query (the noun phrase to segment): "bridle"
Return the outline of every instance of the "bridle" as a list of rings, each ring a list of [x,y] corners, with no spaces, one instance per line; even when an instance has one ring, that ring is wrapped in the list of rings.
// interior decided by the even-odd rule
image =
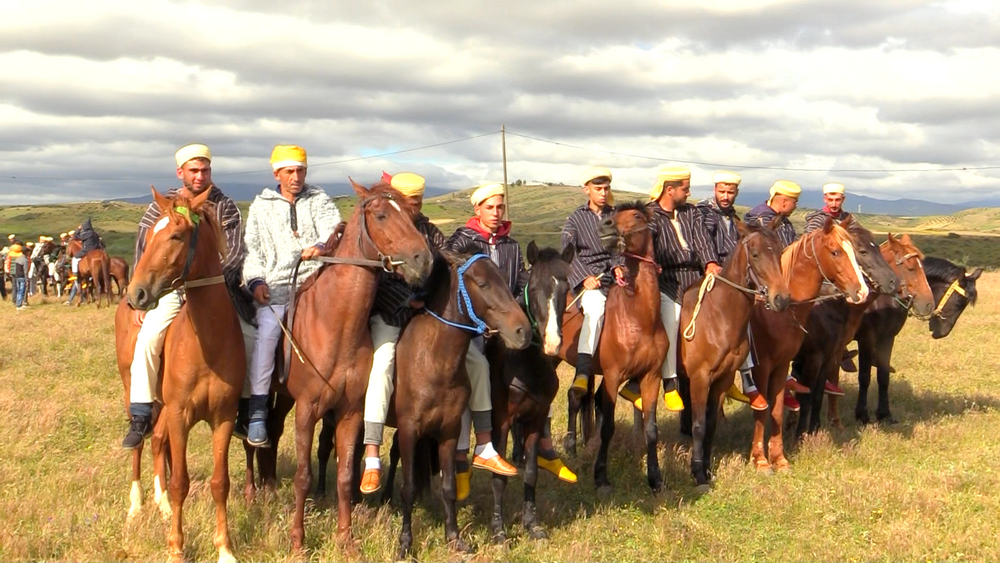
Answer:
[[[934,311],[932,312],[932,316],[936,316],[943,319],[945,317],[941,314],[945,306],[952,295],[952,294],[956,293],[968,299],[969,299],[968,294],[964,288],[962,288],[959,282],[961,278],[961,276],[953,281],[942,297]]]
[[[484,254],[475,254],[470,257],[457,269],[458,287],[457,292],[459,313],[467,316],[472,325],[467,325],[446,319],[425,306],[424,310],[432,317],[446,325],[451,327],[469,331],[477,335],[489,335],[498,331],[489,328],[485,322],[475,313],[469,293],[464,280],[464,274],[476,261],[490,258]],[[534,322],[532,318],[532,326]]]
[[[915,313],[912,308],[916,296],[908,291],[908,286],[904,279],[899,278],[900,288],[893,297],[895,303],[906,311],[908,315],[918,318],[920,320],[928,320],[930,316],[925,316]],[[895,258],[894,262],[897,267],[901,266],[907,261],[912,258],[917,258],[919,263],[920,253],[914,251]],[[950,295],[946,293],[938,308],[942,308],[947,299]],[[938,314],[940,310],[935,310],[931,316]],[[887,240],[883,245],[890,242]],[[899,297],[905,293],[905,296]]]
[[[188,281],[188,279],[195,255],[200,232],[201,220],[200,216],[184,206],[176,206],[173,210],[193,223],[193,229],[188,242],[188,249],[184,266],[181,275],[173,280],[170,285],[172,290],[177,290],[182,288],[186,290],[212,285],[224,283],[225,279],[223,275],[220,275]]]
[[[404,261],[396,260],[390,255],[384,254],[378,247],[370,235],[367,222],[367,206],[381,198],[394,203],[391,193],[377,193],[363,199],[359,204],[362,210],[358,238],[358,248],[363,256],[367,256],[366,247],[374,251],[378,259],[362,258],[319,256],[312,258],[322,263],[333,264],[346,264],[367,267],[378,267],[388,273],[395,273],[396,267],[405,263]],[[296,261],[292,281],[294,285],[301,258]]]

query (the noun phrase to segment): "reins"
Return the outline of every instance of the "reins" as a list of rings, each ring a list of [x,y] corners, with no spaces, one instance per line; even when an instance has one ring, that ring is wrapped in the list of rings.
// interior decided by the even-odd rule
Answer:
[[[464,274],[476,261],[490,258],[484,254],[475,254],[466,260],[457,270],[458,286],[457,294],[458,298],[458,308],[460,313],[464,313],[473,325],[467,325],[447,319],[425,306],[424,310],[432,317],[444,324],[451,327],[469,331],[477,335],[487,335],[497,332],[488,327],[484,321],[477,316],[473,308],[470,296],[464,281]]]

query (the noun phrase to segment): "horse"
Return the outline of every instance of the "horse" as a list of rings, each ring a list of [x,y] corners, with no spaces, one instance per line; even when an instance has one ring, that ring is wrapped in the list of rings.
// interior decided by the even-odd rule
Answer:
[[[171,463],[168,491],[171,525],[168,541],[169,559],[177,562],[184,559],[183,505],[189,491],[190,481],[187,465],[187,441],[192,426],[203,419],[212,427],[213,474],[211,488],[216,507],[216,528],[214,539],[221,563],[233,562],[227,515],[227,502],[230,484],[228,465],[229,446],[246,369],[243,339],[238,319],[225,287],[220,256],[226,255],[226,240],[207,202],[208,190],[192,198],[181,195],[168,199],[153,189],[154,200],[164,213],[147,235],[146,251],[136,266],[133,282],[116,312],[116,343],[118,364],[128,404],[131,364],[138,327],[132,322],[133,310],[150,310],[163,295],[183,287],[186,293],[186,302],[166,333],[160,387],[163,405],[156,420],[153,441],[155,478],[157,486],[165,476],[164,441],[169,444]],[[136,449],[133,455],[133,490],[141,501],[141,488],[137,486],[141,449]]]
[[[632,379],[640,380],[643,411],[643,424],[647,453],[647,481],[653,491],[658,493],[663,483],[656,450],[658,438],[655,413],[661,377],[660,372],[668,344],[667,335],[660,316],[660,295],[657,281],[659,269],[654,259],[652,234],[649,228],[650,213],[641,202],[618,204],[613,221],[617,234],[617,242],[627,272],[623,284],[614,285],[608,290],[604,325],[598,349],[593,356],[594,372],[604,374],[598,393],[593,391],[595,377],[591,377],[587,396],[593,394],[595,410],[600,428],[600,446],[594,468],[595,486],[599,489],[611,489],[607,468],[608,449],[615,430],[614,411],[618,391],[621,385]],[[581,311],[575,310],[563,317],[563,338],[559,353],[560,358],[575,366],[579,338],[583,317]],[[570,400],[569,432],[563,443],[567,450],[575,452],[576,418],[582,403]],[[584,413],[585,440],[590,416]],[[610,227],[610,222],[602,225],[602,231]]]
[[[783,250],[781,262],[783,274],[789,285],[792,303],[788,309],[779,312],[767,309],[760,304],[755,305],[751,313],[751,331],[753,335],[756,365],[752,369],[754,383],[770,405],[770,411],[753,411],[754,429],[750,457],[756,468],[761,471],[786,470],[791,466],[784,455],[783,434],[784,389],[790,364],[801,344],[806,332],[803,326],[825,279],[830,281],[854,303],[864,302],[868,295],[868,288],[856,259],[851,237],[844,229],[829,218],[822,228],[804,235]],[[771,424],[771,434],[766,454],[764,447],[765,424],[769,413]]]
[[[429,486],[431,475],[440,469],[445,513],[445,539],[458,551],[469,551],[468,545],[459,537],[456,506],[455,461],[462,416],[468,405],[471,389],[465,362],[467,350],[474,335],[497,332],[509,348],[522,349],[529,345],[532,332],[528,319],[510,293],[497,266],[484,254],[468,255],[442,251],[435,261],[433,272],[426,285],[432,291],[426,300],[425,314],[416,315],[403,329],[396,347],[396,388],[390,400],[390,411],[397,427],[393,442],[386,494],[390,496],[397,461],[401,460],[403,477],[402,498],[403,508],[399,558],[403,559],[411,553],[413,539],[411,525],[413,503],[416,495]]]
[[[295,353],[284,353],[288,369],[287,382],[277,384],[277,403],[294,401],[297,469],[294,477],[295,509],[291,532],[292,550],[301,553],[304,539],[304,515],[306,496],[312,484],[311,452],[316,422],[332,409],[336,425],[338,509],[338,538],[346,550],[355,550],[351,540],[351,489],[356,473],[356,451],[360,446],[364,399],[372,358],[372,345],[368,321],[375,294],[377,269],[396,270],[411,284],[418,285],[429,275],[434,260],[424,238],[413,225],[407,198],[383,181],[367,188],[350,180],[359,201],[332,257],[319,257],[327,264],[302,285],[292,302],[288,331],[283,341]],[[272,447],[270,451],[258,450],[258,462],[265,453],[266,463],[260,462],[262,477],[271,482],[276,478],[276,453],[287,408],[276,406],[269,414],[268,431]]]
[[[768,307],[775,311],[781,311],[788,307],[791,298],[787,281],[782,274],[780,261],[781,243],[775,231],[777,221],[769,227],[747,227],[738,219],[735,223],[739,236],[735,250],[726,261],[720,274],[706,277],[702,284],[690,286],[684,293],[679,327],[684,327],[683,337],[679,339],[678,356],[686,416],[691,418],[693,444],[691,456],[691,470],[700,491],[706,490],[711,480],[711,452],[721,398],[734,381],[734,376],[751,350],[747,330],[753,305],[758,299],[766,301]]]
[[[872,234],[851,217],[840,223],[851,237],[859,266],[870,288],[867,298],[863,303],[851,304],[840,298],[825,301],[814,306],[808,317],[805,325],[806,333],[793,362],[793,368],[799,381],[811,389],[808,399],[802,401],[795,436],[796,441],[800,440],[806,431],[813,433],[819,429],[821,410],[827,380],[839,383],[839,372],[845,348],[853,338],[866,310],[880,295],[893,296],[900,284],[895,268],[891,267],[875,243]],[[837,402],[832,397],[829,403],[830,413],[836,413]],[[840,426],[838,416],[831,416],[831,425]]]
[[[109,272],[110,278],[114,281],[117,286],[117,295],[120,301],[125,294],[129,281],[129,264],[123,258],[115,256],[110,258],[109,265]],[[110,292],[110,283],[108,288]]]
[[[976,282],[982,273],[982,268],[975,268],[970,274],[963,268],[943,259],[928,256],[924,261],[925,274],[933,292],[936,305],[929,323],[929,328],[935,340],[948,336],[967,306],[975,304],[978,295],[976,287]]]
[[[81,259],[78,265],[78,280],[81,286],[80,301],[77,306],[82,305],[84,300],[83,285],[86,278],[91,278],[90,302],[94,303],[94,296],[96,292],[97,307],[100,308],[102,295],[107,296],[108,306],[111,307],[110,275],[109,266],[110,260],[106,252],[102,247],[90,251]],[[74,239],[67,244],[67,254],[74,257],[82,248],[82,242]]]
[[[571,244],[560,252],[550,248],[539,249],[533,240],[528,246],[526,255],[530,268],[521,306],[531,323],[533,336],[531,345],[523,350],[512,349],[499,339],[487,341],[486,354],[490,362],[493,424],[492,439],[497,450],[505,453],[509,435],[516,424],[513,460],[519,459],[521,452],[524,459],[522,524],[531,539],[543,539],[548,536],[538,523],[535,501],[538,472],[538,442],[546,426],[551,404],[558,391],[559,382],[556,370],[559,360],[557,356],[562,340],[561,319],[566,308],[570,268],[576,249]],[[491,527],[493,540],[501,543],[506,540],[503,517],[503,497],[508,478],[493,474],[494,509]]]
[[[888,399],[889,369],[895,338],[910,315],[925,319],[932,313],[935,301],[923,267],[924,255],[913,243],[910,237],[905,234],[898,239],[889,232],[887,240],[881,246],[882,255],[895,271],[901,282],[895,295],[879,295],[865,312],[853,339],[858,340],[859,364],[858,378],[859,390],[855,411],[855,418],[864,425],[870,422],[867,398],[871,377],[873,359],[877,370],[877,379],[879,395],[876,416],[878,421],[892,422]]]

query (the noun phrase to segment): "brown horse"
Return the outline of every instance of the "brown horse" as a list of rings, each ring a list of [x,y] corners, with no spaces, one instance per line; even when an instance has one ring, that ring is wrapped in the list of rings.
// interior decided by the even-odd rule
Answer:
[[[115,256],[110,258],[109,267],[109,272],[110,278],[114,281],[117,286],[117,294],[119,301],[124,297],[129,281],[129,264],[123,258]],[[109,291],[111,286],[109,285]]]
[[[735,250],[726,261],[720,275],[707,278],[703,283],[689,288],[684,295],[679,327],[684,327],[683,337],[679,338],[678,362],[688,390],[684,395],[685,410],[691,418],[692,437],[691,470],[700,490],[708,489],[711,478],[711,450],[721,398],[734,381],[734,376],[751,349],[747,332],[751,311],[756,300],[765,300],[768,307],[775,311],[783,311],[790,303],[790,293],[781,269],[781,243],[772,227],[757,228],[747,227],[737,219],[736,224],[739,237]]]
[[[163,295],[183,287],[186,293],[186,302],[166,333],[160,390],[164,405],[156,422],[153,446],[155,459],[164,453],[157,446],[167,439],[172,456],[168,493],[171,512],[171,528],[168,539],[169,559],[182,561],[184,541],[182,510],[190,485],[186,456],[188,435],[193,425],[204,419],[212,429],[213,474],[211,488],[216,507],[216,529],[213,542],[219,551],[219,562],[235,561],[231,551],[226,505],[229,492],[228,453],[238,402],[246,371],[243,339],[237,316],[229,298],[222,274],[220,256],[226,255],[226,240],[207,205],[208,190],[191,199],[180,195],[168,200],[154,189],[154,200],[164,212],[156,227],[147,234],[146,250],[136,267],[134,279],[125,300],[119,304],[116,316],[116,339],[118,363],[128,401],[131,363],[138,329],[132,321],[133,309],[150,310]],[[157,484],[165,476],[163,459],[154,462]],[[141,450],[136,448],[133,459],[136,470]]]
[[[106,296],[109,308],[111,304],[110,275],[110,260],[105,250],[99,248],[88,252],[80,261],[78,265],[78,278],[81,288],[79,306],[83,304],[85,294],[83,289],[85,281],[90,280],[90,303],[94,302],[96,293],[97,308],[101,307],[101,297]],[[82,242],[78,240],[71,240],[67,246],[67,252],[69,256],[75,256],[82,248]]]
[[[898,238],[889,233],[888,238],[881,246],[882,255],[894,269],[901,282],[895,296],[880,295],[865,312],[855,336],[858,342],[859,358],[859,392],[854,416],[863,424],[868,424],[869,418],[867,396],[870,383],[873,359],[876,366],[879,395],[876,416],[879,421],[892,421],[888,400],[889,368],[895,338],[910,315],[925,318],[930,316],[935,305],[934,296],[924,271],[923,263],[924,255],[913,243],[909,236],[905,234]],[[831,409],[835,408],[831,401]]]
[[[492,440],[498,451],[506,452],[509,434],[516,423],[519,427],[514,438],[514,452],[522,452],[524,457],[522,525],[531,539],[542,539],[548,536],[538,523],[535,501],[538,472],[538,444],[546,425],[551,404],[558,391],[559,383],[556,369],[560,359],[555,356],[561,345],[562,335],[560,321],[566,308],[570,268],[576,249],[570,244],[561,253],[549,248],[539,249],[533,240],[527,247],[527,259],[531,266],[521,305],[532,325],[533,339],[532,345],[522,350],[511,349],[498,339],[491,339],[487,344],[487,356],[490,362],[493,426]],[[493,475],[494,509],[491,529],[494,542],[506,541],[503,516],[503,497],[508,477]],[[511,457],[516,460],[521,456],[516,453]]]
[[[497,266],[485,254],[465,255],[442,251],[427,284],[432,293],[426,302],[426,314],[417,315],[403,329],[396,348],[396,388],[390,402],[397,428],[392,449],[402,461],[403,485],[402,491],[403,511],[399,556],[402,560],[410,554],[413,540],[411,525],[414,497],[429,485],[431,475],[440,469],[445,512],[445,539],[458,551],[468,551],[468,546],[459,536],[456,515],[455,457],[462,416],[468,405],[471,389],[465,361],[468,348],[473,337],[484,332],[497,332],[507,346],[513,349],[523,349],[530,343],[531,327],[527,318],[511,295]],[[387,493],[391,494],[396,458],[391,460]]]
[[[654,260],[652,236],[649,227],[650,218],[646,207],[639,202],[618,205],[614,221],[627,272],[625,285],[613,285],[607,293],[604,325],[598,349],[593,357],[594,372],[604,374],[601,386],[593,396],[600,429],[600,446],[594,468],[595,486],[604,489],[612,487],[607,472],[608,448],[615,429],[614,412],[618,389],[628,380],[639,379],[643,410],[643,424],[647,453],[647,480],[653,491],[660,491],[663,482],[657,455],[658,432],[655,415],[661,368],[669,341],[660,316],[660,295],[657,281],[659,269]],[[580,310],[567,313],[563,323],[563,339],[559,354],[568,363],[575,366],[579,337],[583,318]],[[569,430],[565,446],[575,453],[576,417],[581,405],[571,401]],[[589,416],[583,416],[585,438]],[[591,389],[595,378],[590,378]]]
[[[758,470],[787,469],[790,465],[784,455],[783,433],[784,389],[790,362],[798,351],[805,333],[803,326],[825,279],[830,281],[853,302],[859,303],[867,299],[868,289],[855,257],[852,241],[847,231],[829,219],[822,228],[804,235],[785,249],[782,255],[782,271],[791,291],[792,305],[784,311],[774,311],[757,304],[751,314],[751,330],[754,339],[755,365],[752,371],[755,384],[770,406],[770,411],[754,411],[754,430],[751,451],[751,459]],[[764,446],[765,427],[769,413],[771,424],[771,434],[766,453]]]
[[[360,200],[333,256],[322,260],[331,263],[320,269],[311,282],[307,281],[293,300],[295,313],[290,328],[296,351],[285,360],[290,363],[288,381],[277,393],[294,398],[297,466],[294,482],[296,503],[291,535],[293,551],[301,551],[304,539],[304,514],[306,497],[312,484],[311,452],[316,422],[332,409],[336,425],[338,512],[338,537],[345,549],[355,549],[350,540],[352,485],[356,471],[355,450],[360,444],[364,398],[372,360],[372,343],[367,321],[375,296],[377,270],[383,268],[397,270],[410,284],[419,285],[430,272],[433,260],[425,239],[413,225],[407,199],[385,182],[368,188],[351,182]],[[269,435],[273,446],[268,453],[266,478],[275,479],[276,452],[282,424],[277,407],[269,418]]]
[[[841,298],[826,301],[817,305],[811,310],[805,325],[807,333],[793,362],[793,369],[799,382],[811,388],[808,399],[802,401],[795,437],[798,441],[806,431],[815,433],[820,427],[820,411],[825,394],[824,390],[827,380],[839,384],[839,372],[846,347],[853,338],[867,308],[881,295],[892,296],[900,285],[897,273],[877,246],[871,233],[851,217],[841,223],[851,236],[858,263],[871,289],[865,302],[854,304],[847,303]],[[829,403],[831,413],[836,413],[836,398],[831,396]],[[831,416],[831,425],[840,426],[839,418]],[[929,301],[929,290],[923,298]]]

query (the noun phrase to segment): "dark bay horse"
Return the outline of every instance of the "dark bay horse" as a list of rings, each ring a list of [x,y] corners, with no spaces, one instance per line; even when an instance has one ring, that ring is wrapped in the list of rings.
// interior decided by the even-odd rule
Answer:
[[[811,389],[809,397],[802,400],[795,437],[798,441],[806,431],[816,432],[819,428],[826,381],[839,382],[839,372],[845,349],[853,338],[867,308],[881,295],[892,297],[900,283],[895,268],[891,267],[874,241],[874,236],[851,217],[841,223],[851,237],[859,266],[870,288],[867,299],[861,303],[851,304],[840,298],[825,301],[814,306],[805,323],[807,333],[793,362],[793,368],[799,381]],[[831,412],[836,412],[836,400],[831,396],[830,405]],[[834,426],[839,426],[839,418],[831,421]]]
[[[109,271],[110,279],[114,281],[117,286],[117,295],[120,301],[125,294],[129,281],[129,265],[127,261],[120,257],[115,256],[109,259]],[[110,284],[108,288],[110,291]]]
[[[522,307],[532,325],[532,345],[522,350],[511,349],[500,338],[488,341],[486,354],[491,366],[491,387],[493,410],[493,442],[498,451],[506,452],[509,434],[516,423],[519,429],[514,438],[514,451],[524,453],[522,525],[530,538],[541,539],[548,536],[538,523],[535,501],[538,472],[538,444],[546,425],[551,404],[558,391],[559,383],[556,369],[560,361],[557,355],[562,340],[561,321],[566,308],[570,268],[576,248],[568,245],[562,252],[549,248],[539,249],[533,240],[527,247],[527,258],[530,265],[529,278],[524,290]],[[491,529],[494,542],[506,541],[503,516],[503,497],[508,478],[504,476],[493,475],[494,508]]]
[[[415,316],[403,329],[396,347],[396,388],[390,400],[390,408],[396,425],[386,494],[391,495],[397,452],[401,463],[403,478],[402,496],[403,508],[399,558],[403,559],[411,553],[413,540],[411,522],[414,499],[419,492],[429,486],[431,475],[440,469],[445,515],[445,537],[455,550],[468,551],[468,545],[459,537],[456,506],[455,459],[463,414],[468,406],[471,388],[465,362],[468,349],[473,337],[484,332],[497,332],[507,347],[523,350],[529,344],[532,332],[528,319],[511,295],[498,267],[484,254],[467,255],[441,251],[427,285],[432,293],[426,301],[426,313]]]
[[[805,334],[803,326],[813,305],[813,300],[819,296],[824,280],[829,280],[855,304],[867,300],[868,288],[856,259],[850,234],[831,219],[822,228],[804,235],[785,249],[782,254],[782,270],[791,291],[792,305],[784,311],[769,310],[761,304],[755,306],[751,314],[751,330],[754,339],[755,361],[753,376],[755,384],[770,406],[770,411],[753,411],[754,428],[750,459],[758,470],[787,469],[790,465],[784,455],[783,433],[784,401],[783,393],[791,361],[797,353]],[[769,418],[771,425],[771,433],[766,453],[764,446],[765,428]]]
[[[736,249],[725,262],[721,275],[689,288],[684,295],[679,326],[683,328],[678,351],[678,364],[682,369],[682,382],[686,379],[685,410],[691,418],[692,437],[691,470],[698,486],[703,489],[708,487],[711,479],[711,450],[721,398],[734,381],[734,376],[751,350],[747,332],[751,311],[757,299],[765,300],[768,307],[776,311],[783,311],[790,303],[790,291],[781,269],[781,243],[772,227],[757,228],[746,226],[737,219],[736,224],[739,235]]]
[[[974,305],[978,296],[976,283],[982,272],[982,268],[975,268],[970,274],[962,267],[940,258],[928,257],[924,261],[924,268],[926,276],[933,292],[936,304],[929,323],[933,338],[937,339],[945,337],[951,332],[965,308],[969,305]]]
[[[649,227],[650,218],[646,207],[639,202],[619,204],[614,220],[618,241],[627,271],[625,285],[614,285],[608,290],[604,324],[598,349],[593,356],[594,372],[604,374],[601,386],[593,396],[600,428],[600,446],[594,468],[595,486],[599,488],[611,488],[607,467],[608,448],[615,429],[614,412],[618,389],[632,378],[640,381],[643,411],[643,426],[647,452],[647,480],[653,491],[660,491],[663,482],[657,455],[658,432],[655,414],[661,377],[660,370],[665,357],[668,341],[660,315],[660,297],[657,280],[659,269],[654,260],[652,236]],[[579,309],[566,314],[563,323],[563,336],[560,358],[575,366],[579,338],[583,317]],[[570,401],[569,433],[564,443],[568,451],[575,453],[576,417],[581,405]],[[584,432],[586,440],[589,416],[584,415]]]
[[[278,389],[279,396],[294,398],[297,468],[294,481],[295,507],[291,536],[293,551],[301,551],[304,539],[304,514],[306,497],[312,484],[311,452],[316,423],[331,409],[336,423],[335,441],[337,452],[338,538],[345,549],[354,550],[351,540],[351,489],[356,471],[356,446],[360,445],[364,398],[372,360],[372,344],[368,321],[375,294],[377,270],[382,267],[399,271],[410,284],[419,285],[429,274],[433,263],[432,256],[424,238],[413,225],[408,200],[387,183],[377,183],[369,189],[351,181],[359,201],[332,258],[315,275],[312,283],[304,284],[293,300],[295,313],[289,328],[297,351],[286,358],[290,365],[287,383]],[[274,431],[284,423],[278,417],[288,412],[275,408],[269,416],[270,451],[269,476],[274,479],[279,433]]]
[[[110,259],[104,249],[98,248],[87,253],[80,261],[78,265],[78,280],[81,286],[79,306],[83,304],[85,293],[83,288],[85,280],[90,280],[90,303],[94,302],[96,293],[97,308],[100,308],[102,295],[107,298],[108,306],[111,306],[110,273]],[[72,257],[82,248],[82,241],[72,240],[67,244],[67,254]]]
[[[891,421],[888,393],[890,360],[895,339],[909,315],[926,318],[932,313],[935,303],[933,294],[927,280],[922,262],[924,256],[906,233],[898,239],[889,232],[887,241],[881,244],[882,255],[895,271],[900,281],[895,295],[879,295],[864,313],[854,338],[858,341],[859,361],[859,391],[855,412],[855,418],[863,424],[870,423],[867,398],[871,377],[872,362],[876,365],[879,396],[876,416],[878,421]]]
[[[246,371],[243,339],[236,312],[229,298],[223,277],[220,256],[226,255],[226,240],[207,203],[208,190],[191,199],[181,195],[168,199],[153,189],[154,200],[164,212],[156,227],[148,232],[145,252],[136,267],[134,282],[116,311],[116,341],[119,370],[123,379],[127,404],[130,381],[130,368],[138,329],[132,321],[133,309],[150,310],[163,295],[180,288],[185,288],[186,302],[166,333],[160,387],[163,404],[154,433],[154,457],[164,454],[157,441],[168,440],[171,464],[168,494],[172,516],[168,544],[170,560],[182,562],[184,541],[182,510],[190,485],[186,456],[189,431],[198,421],[205,420],[212,427],[213,474],[211,488],[216,507],[216,530],[213,542],[218,549],[220,563],[236,561],[231,552],[226,505],[229,492],[228,453],[238,402]],[[165,476],[164,461],[154,460],[157,483]],[[132,459],[137,470],[141,449],[136,449]]]

